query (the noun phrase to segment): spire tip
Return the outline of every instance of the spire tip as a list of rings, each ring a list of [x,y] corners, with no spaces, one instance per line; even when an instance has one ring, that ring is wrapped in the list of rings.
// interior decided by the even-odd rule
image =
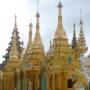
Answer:
[[[15,13],[15,19],[14,28],[15,32],[17,29],[17,17]]]
[[[83,23],[82,18],[82,9],[80,9],[80,25],[84,24]]]
[[[30,21],[29,27],[32,27],[33,26],[31,22]]]
[[[59,3],[57,7],[59,8],[63,7],[61,1],[59,1]]]
[[[76,24],[74,22],[73,26],[74,30],[73,28],[74,35],[76,33],[75,28],[76,28]]]
[[[38,17],[39,19],[40,15],[38,11],[37,10],[36,17]]]

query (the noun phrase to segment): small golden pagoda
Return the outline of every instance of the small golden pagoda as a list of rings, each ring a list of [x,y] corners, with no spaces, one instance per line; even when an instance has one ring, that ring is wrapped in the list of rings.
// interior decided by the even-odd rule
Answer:
[[[29,36],[28,43],[26,49],[23,48],[23,43],[19,40],[20,38],[18,34],[19,34],[17,26],[16,15],[15,16],[15,21],[14,28],[12,33],[11,42],[9,43],[9,47],[7,48],[7,52],[5,56],[4,55],[5,60],[0,66],[0,90],[77,90],[81,89],[83,90],[87,90],[87,80],[83,73],[81,69],[80,56],[81,53],[85,53],[86,49],[87,48],[83,31],[83,27],[82,18],[80,21],[80,31],[79,40],[77,40],[75,28],[75,24],[73,25],[74,29],[73,35],[72,44],[69,44],[67,34],[64,29],[63,22],[62,7],[63,7],[61,2],[60,0],[57,7],[58,9],[58,20],[57,25],[52,44],[50,41],[50,47],[48,51],[45,56],[45,54],[44,47],[41,39],[40,30],[40,14],[38,10],[37,9],[36,18],[36,31],[34,39],[34,42],[32,39],[33,24],[30,22],[29,27]]]

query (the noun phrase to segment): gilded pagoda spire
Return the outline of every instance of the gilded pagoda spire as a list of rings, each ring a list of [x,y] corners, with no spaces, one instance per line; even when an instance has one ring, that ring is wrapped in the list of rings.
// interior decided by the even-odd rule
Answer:
[[[30,21],[29,28],[29,38],[27,47],[26,52],[31,50],[32,46],[32,28],[33,26],[31,22]]]
[[[63,53],[65,49],[66,48],[68,47],[68,39],[65,31],[63,27],[63,21],[62,18],[63,16],[62,16],[62,8],[63,7],[61,1],[59,1],[57,8],[58,8],[58,23],[57,23],[57,27],[55,32],[55,35],[52,44],[50,48],[49,51],[51,53],[51,55],[54,53],[54,54],[57,54],[59,52],[59,55],[61,55],[60,53]],[[62,51],[61,48],[64,48]],[[55,53],[54,52],[55,52]],[[57,52],[57,53],[56,52]],[[47,55],[48,56],[48,55]],[[50,57],[50,56],[49,57]]]
[[[32,63],[36,65],[41,65],[41,63],[44,59],[45,55],[44,48],[41,40],[40,31],[40,25],[39,21],[40,17],[39,11],[37,9],[36,18],[36,31],[33,43],[32,50],[31,59],[32,57]]]
[[[81,53],[85,53],[87,50],[86,42],[83,30],[83,23],[82,16],[80,16],[80,30],[78,42],[79,49],[81,50]]]
[[[17,41],[17,36],[16,31],[17,29],[16,16],[15,14],[15,21],[13,34],[12,39],[12,44],[10,53],[10,57],[8,58],[13,59],[18,59],[18,53],[17,47],[17,43],[16,39]]]
[[[37,7],[36,20],[36,31],[34,41],[34,47],[36,45],[40,45],[40,47],[42,47],[42,43],[40,33],[40,25],[39,21],[40,17],[40,12],[39,14],[38,7],[39,1],[37,0]]]
[[[76,28],[75,24],[74,23],[73,28],[74,28],[73,33],[72,45],[72,49],[76,49],[77,45],[76,32],[75,28]]]
[[[24,61],[30,61],[32,49],[32,28],[33,26],[31,22],[30,21],[29,28],[29,37],[28,44],[26,49],[24,58],[27,59]]]
[[[17,26],[17,18],[15,14],[15,18],[14,29],[13,30],[11,39],[12,39],[9,44],[8,48],[6,49],[7,51],[6,55],[4,55],[4,57],[7,61],[9,59],[20,58],[21,56],[21,51],[22,47],[21,46],[21,42],[19,41],[20,37],[17,35],[19,34]]]
[[[38,44],[42,45],[40,34],[39,29],[40,29],[39,22],[40,15],[38,11],[37,10],[36,17],[36,31],[34,41],[34,45],[38,45]]]
[[[61,2],[60,0],[57,7],[58,9],[58,22],[57,29],[55,35],[55,39],[61,38],[62,39],[67,39],[67,36],[65,31],[64,30],[63,26],[63,22],[62,18],[63,20],[62,15],[62,7],[63,7]]]
[[[58,24],[62,24],[62,6],[63,8],[61,1],[59,1],[59,3],[57,7],[58,9]],[[60,18],[61,18],[61,19],[60,20]]]

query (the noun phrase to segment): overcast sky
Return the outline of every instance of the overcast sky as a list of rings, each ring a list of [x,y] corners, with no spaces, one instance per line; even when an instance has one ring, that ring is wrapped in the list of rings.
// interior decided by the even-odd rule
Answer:
[[[34,38],[35,30],[35,20],[36,20],[35,16],[37,8],[36,1],[37,0],[0,0],[0,64],[4,59],[2,57],[6,52],[6,48],[8,47],[8,43],[12,40],[10,38],[13,30],[14,24],[14,16],[16,13],[17,17],[18,29],[19,29],[21,40],[25,41],[24,42],[24,47],[26,47],[28,39],[28,32],[29,28],[28,28],[30,21],[33,23],[33,36]],[[77,36],[78,38],[79,29],[80,13],[80,9],[82,9],[82,15],[84,23],[84,31],[86,39],[87,45],[89,49],[88,53],[90,53],[90,39],[89,41],[90,35],[90,24],[89,26],[90,20],[90,0],[62,0],[63,8],[63,24],[64,28],[67,33],[69,41],[70,44],[72,36],[73,30],[73,23],[76,23],[76,28]],[[49,41],[53,39],[54,33],[56,29],[57,25],[57,5],[59,1],[60,0],[40,0],[39,10],[40,14],[40,24],[41,28],[40,29],[42,40],[44,44],[45,48],[45,51],[47,51],[49,47]]]

